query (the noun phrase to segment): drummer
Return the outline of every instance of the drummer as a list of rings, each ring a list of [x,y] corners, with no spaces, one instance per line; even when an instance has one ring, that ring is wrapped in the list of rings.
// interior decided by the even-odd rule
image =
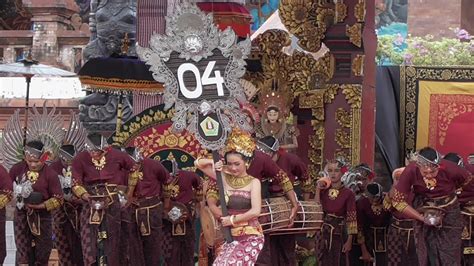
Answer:
[[[316,258],[319,262],[318,265],[332,265],[336,266],[347,265],[348,259],[348,255],[351,250],[354,237],[357,233],[356,201],[354,192],[342,185],[341,177],[347,170],[344,164],[341,160],[332,160],[327,162],[324,169],[328,176],[322,178],[317,182],[316,195],[316,202],[321,203],[324,214],[322,229],[317,233],[316,240]]]
[[[414,162],[409,164],[402,173],[398,182],[390,192],[393,207],[407,218],[415,219],[415,241],[417,248],[417,253],[420,265],[461,265],[461,244],[462,222],[459,203],[455,193],[456,189],[462,188],[469,184],[471,180],[470,173],[450,161],[442,160],[438,152],[430,147],[425,147],[419,151]],[[415,196],[413,204],[409,204],[407,198],[412,190]]]
[[[302,161],[296,154],[289,153],[280,148],[279,140],[271,136],[267,136],[257,141],[257,149],[270,156],[275,163],[283,170],[285,171],[295,188],[301,184],[303,195],[300,194],[299,197],[303,196],[305,200],[309,199],[309,195],[312,189],[311,180],[308,174],[306,165]],[[266,254],[271,260],[271,265],[289,265],[287,266],[296,265],[296,254],[295,250],[296,246],[296,239],[294,234],[288,234],[286,235],[280,235],[268,236],[264,246],[264,251],[268,249],[268,245],[270,252]],[[278,184],[271,183],[269,189],[270,197],[283,196],[283,188]]]
[[[174,160],[165,160],[161,162],[170,174],[170,178],[165,186],[165,190],[170,195],[171,203],[170,208],[165,210],[165,219],[163,221],[164,226],[163,228],[164,240],[163,253],[166,265],[173,266],[183,266],[194,265],[195,232],[194,221],[195,216],[200,210],[200,205],[199,203],[202,199],[202,178],[194,172],[182,170],[178,168],[178,163]],[[178,209],[184,212],[181,217],[173,217],[173,215]]]
[[[169,179],[169,174],[160,162],[149,158],[144,158],[139,149],[135,147],[128,147],[124,150],[134,162],[133,173],[129,177],[128,185],[129,189],[128,194],[129,203],[134,211],[133,214],[132,232],[138,232],[129,238],[130,253],[130,258],[134,266],[145,265],[160,265],[162,237],[162,219],[163,207],[160,198],[163,195],[165,208],[169,208],[169,193],[163,190],[163,186]]]
[[[290,222],[289,227],[293,226],[293,221],[296,216],[297,210],[298,208],[296,196],[291,182],[287,174],[274,162],[270,156],[258,150],[255,150],[247,168],[247,173],[252,176],[260,180],[262,188],[261,196],[266,198],[268,195],[268,186],[278,185],[282,188],[281,195],[287,197],[291,204]],[[270,248],[267,244],[261,252],[256,265],[272,265],[270,252]],[[195,162],[196,168],[203,169],[214,163],[212,159],[198,158]],[[231,135],[227,140],[227,145],[239,145],[239,139],[233,139]],[[267,241],[268,236],[266,236],[266,242]]]

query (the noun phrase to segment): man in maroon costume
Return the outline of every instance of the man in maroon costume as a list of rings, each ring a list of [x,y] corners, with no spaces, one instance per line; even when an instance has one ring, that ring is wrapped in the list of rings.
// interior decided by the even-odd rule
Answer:
[[[260,139],[257,143],[257,149],[270,156],[275,163],[287,174],[294,188],[301,187],[303,194],[303,198],[308,199],[312,188],[311,179],[309,178],[306,166],[297,155],[289,153],[284,150],[280,149],[279,141],[272,136],[268,136]],[[264,246],[265,251],[269,248],[265,246],[269,246],[272,265],[296,265],[296,255],[295,251],[296,245],[296,240],[295,235],[288,234],[290,235],[283,235],[267,236]],[[272,182],[269,187],[270,197],[275,197],[284,196],[284,191],[281,185]]]
[[[381,185],[375,182],[368,184],[364,193],[356,202],[358,231],[358,242],[361,248],[361,257],[357,254],[350,254],[355,256],[352,257],[353,265],[363,265],[372,263],[375,260],[377,266],[383,266],[387,265],[387,230],[390,220],[391,215],[389,211],[383,208],[383,190]]]
[[[68,145],[62,145],[59,150],[59,159],[51,164],[50,167],[56,172],[59,179],[64,196],[64,202],[61,208],[57,209],[53,214],[53,228],[56,239],[56,245],[59,255],[60,262],[64,265],[83,265],[82,251],[81,247],[80,230],[80,215],[82,208],[82,201],[73,195],[71,190],[72,186],[72,171],[71,164],[76,152],[74,145],[66,144]]]
[[[160,265],[163,238],[162,225],[162,220],[163,206],[160,197],[164,197],[164,206],[169,206],[169,195],[164,190],[164,186],[169,178],[169,173],[160,162],[149,158],[144,158],[139,150],[134,147],[129,147],[125,149],[130,158],[134,161],[133,171],[129,178],[129,184],[128,199],[131,204],[132,214],[131,233],[129,241],[130,255],[132,265]]]
[[[25,147],[24,160],[10,168],[10,176],[15,185],[14,189],[17,202],[17,208],[15,212],[14,225],[15,239],[17,250],[16,257],[18,265],[48,265],[49,258],[53,244],[52,237],[52,229],[51,212],[61,206],[63,199],[63,195],[59,180],[55,171],[45,164],[49,154],[43,150],[44,146],[42,142],[38,141],[29,141]]]
[[[262,181],[262,190],[265,190],[265,187],[269,187],[277,185],[282,188],[282,195],[285,195],[290,200],[292,207],[290,218],[290,225],[291,227],[297,212],[297,202],[295,192],[294,192],[292,183],[287,174],[274,162],[270,156],[258,150],[255,150],[249,167],[246,173]],[[273,265],[271,255],[270,245],[264,245],[264,246],[257,260],[256,265]],[[268,194],[269,190],[267,191],[262,191],[262,197]],[[265,243],[269,242],[269,236],[265,235]]]
[[[81,215],[81,240],[83,252],[84,264],[90,265],[95,263],[99,265],[119,265],[119,251],[121,212],[121,205],[118,194],[118,186],[127,186],[128,180],[122,173],[131,171],[134,164],[132,159],[125,153],[111,148],[107,143],[105,137],[97,133],[92,133],[87,136],[86,145],[87,151],[79,153],[73,160],[72,166],[73,184],[72,190],[75,196],[81,199],[85,202]]]
[[[420,265],[461,265],[461,244],[462,222],[459,204],[455,191],[468,186],[472,178],[470,173],[451,162],[446,160],[441,160],[439,153],[429,146],[420,150],[416,157],[416,162],[409,164],[402,173],[399,181],[390,192],[392,206],[408,218],[415,219],[415,235],[418,257]],[[407,198],[412,190],[415,196],[412,206],[408,205]]]
[[[164,256],[166,265],[173,266],[181,266],[194,265],[195,233],[194,220],[196,211],[199,211],[199,203],[202,199],[202,181],[200,176],[193,172],[178,169],[176,161],[166,160],[162,162],[165,167],[169,171],[171,176],[166,189],[170,194],[170,198],[173,203],[177,202],[180,205],[175,208],[186,208],[186,214],[181,219],[172,218],[173,208],[167,209],[168,217],[164,221],[164,229],[165,243],[169,243],[169,247],[164,248]]]
[[[410,265],[417,266],[419,265],[416,250],[414,235],[414,219],[408,219],[399,212],[393,208],[390,198],[386,196],[384,199],[384,208],[392,212],[392,218],[387,234],[387,250],[388,266],[405,266]],[[393,182],[393,186],[396,185],[405,167],[401,167],[394,170],[392,174]],[[412,204],[414,197],[414,193],[411,191],[407,197],[407,203]],[[409,164],[408,160],[405,164]]]
[[[13,183],[12,183],[7,171],[1,164],[0,166],[0,264],[4,265],[3,264],[4,260],[6,256],[6,241],[5,233],[6,211],[6,206],[12,198]]]
[[[474,233],[472,230],[473,226],[474,212],[474,182],[472,182],[461,190],[460,188],[457,192],[459,200],[463,222],[463,229],[461,239],[462,237],[463,256],[462,260],[464,265],[474,265]],[[454,153],[449,153],[444,156],[445,160],[451,161],[456,164],[460,167],[464,168],[474,175],[474,166],[469,164],[464,165],[462,158],[458,154]]]

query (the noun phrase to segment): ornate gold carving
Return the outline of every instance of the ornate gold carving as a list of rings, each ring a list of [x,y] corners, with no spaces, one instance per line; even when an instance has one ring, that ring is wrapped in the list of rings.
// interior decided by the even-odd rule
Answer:
[[[335,114],[337,123],[343,128],[336,129],[335,138],[336,143],[341,147],[337,151],[336,149],[335,156],[343,156],[355,164],[359,163],[360,157],[361,111],[362,84],[329,84],[325,86],[324,98],[324,102],[328,104],[333,102],[340,90],[344,95],[347,102],[351,106],[350,113],[342,108],[338,108]]]
[[[308,167],[309,175],[312,176],[316,176],[322,168],[323,162],[323,153],[325,133],[324,126],[324,98],[325,90],[316,90],[305,94],[300,96],[299,101],[301,108],[311,108],[312,112],[313,119],[311,121],[314,130],[314,134],[309,137],[309,142],[310,148],[308,152],[308,156],[310,160],[310,163]]]
[[[337,0],[337,2],[335,4],[335,19],[336,23],[339,23],[344,21],[344,20],[347,16],[347,4],[346,6],[343,2],[343,0]]]
[[[329,104],[327,103],[332,103],[339,91],[339,84],[329,84],[325,86],[324,101],[324,103]]]
[[[337,128],[335,134],[335,140],[336,142],[341,148],[346,149],[350,148],[351,146],[351,141],[350,132],[340,128]]]
[[[363,71],[364,61],[365,55],[361,54],[357,54],[355,58],[352,61],[352,67],[351,65],[352,72],[354,75],[355,76],[363,76]]]
[[[358,84],[345,84],[341,86],[341,87],[346,99],[349,104],[353,109],[356,108],[360,109],[361,108],[362,94],[362,85]]]
[[[352,26],[346,25],[346,36],[349,37],[350,42],[356,46],[360,48],[362,45],[362,24],[360,23],[356,23]]]
[[[411,152],[415,150],[416,140],[416,129],[417,105],[416,103],[418,95],[417,93],[419,80],[446,81],[446,80],[455,81],[462,81],[471,80],[474,76],[474,68],[465,67],[461,68],[457,67],[453,67],[449,68],[445,67],[424,67],[402,66],[400,68],[400,133],[402,137],[401,143],[404,154],[402,154],[402,158]]]
[[[363,22],[365,21],[366,9],[366,1],[364,0],[359,0],[359,2],[355,5],[354,10],[354,14],[357,21],[358,22]]]
[[[282,52],[283,47],[290,45],[290,39],[288,33],[281,30],[269,30],[258,36],[254,41],[254,45],[259,48],[252,51],[252,57],[261,58],[263,74],[248,73],[244,78],[250,81],[257,87],[262,88],[266,86],[272,80],[281,80],[286,81],[287,88],[291,93],[291,102],[294,97],[303,92],[315,89],[315,84],[324,84],[330,80],[333,76],[335,67],[334,58],[330,53],[326,53],[323,57],[316,59],[311,55],[300,51],[295,51],[291,56]]]
[[[342,127],[346,128],[350,128],[352,124],[351,115],[350,113],[342,108],[338,108],[335,114],[337,123]]]
[[[334,11],[334,7],[329,4],[321,3],[321,1],[295,0],[282,0],[279,9],[279,14],[282,22],[291,34],[295,35],[299,39],[298,44],[304,49],[310,52],[317,52],[321,47],[321,40],[324,39],[327,28],[331,25],[334,20],[335,13]]]
[[[351,159],[352,165],[356,165],[356,164],[360,163],[360,152],[361,124],[361,115],[362,111],[361,108],[352,108],[351,113],[352,120],[351,131]]]
[[[437,116],[437,120],[438,140],[441,145],[443,145],[446,138],[447,132],[452,121],[454,119],[458,116],[462,115],[466,113],[472,113],[474,109],[474,101],[472,101],[472,104],[467,103],[460,103],[458,98],[465,96],[455,95],[444,95],[446,100],[442,103],[436,103],[436,101],[431,100],[432,104],[438,104],[439,106]],[[432,124],[430,122],[430,127]]]

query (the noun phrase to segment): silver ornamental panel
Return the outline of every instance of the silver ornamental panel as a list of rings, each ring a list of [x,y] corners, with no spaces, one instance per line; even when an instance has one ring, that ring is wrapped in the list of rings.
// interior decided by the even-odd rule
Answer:
[[[149,64],[155,80],[165,85],[164,99],[166,111],[174,105],[176,112],[172,120],[174,132],[179,132],[185,129],[194,134],[199,142],[207,149],[216,150],[222,147],[232,127],[236,126],[247,131],[251,129],[245,114],[241,112],[239,102],[243,104],[247,101],[239,80],[245,73],[245,60],[250,52],[251,44],[248,38],[237,43],[237,37],[233,30],[229,28],[223,31],[219,30],[214,24],[212,14],[205,14],[193,3],[183,3],[175,9],[174,13],[166,17],[166,35],[155,34],[151,37],[148,48],[138,46],[137,51],[139,58]],[[221,131],[218,135],[212,130],[216,119],[219,123]],[[208,125],[207,130],[204,125]]]

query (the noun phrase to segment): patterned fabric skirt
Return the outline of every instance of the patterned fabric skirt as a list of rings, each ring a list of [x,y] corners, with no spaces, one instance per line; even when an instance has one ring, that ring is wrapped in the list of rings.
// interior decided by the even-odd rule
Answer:
[[[348,258],[348,254],[342,253],[342,248],[344,244],[348,237],[346,233],[344,224],[342,219],[339,220],[330,221],[324,222],[320,231],[316,232],[316,243],[315,254],[316,258],[319,262],[318,266],[319,265],[343,266],[347,265]]]
[[[80,219],[81,205],[74,205],[66,201],[62,206],[53,213],[53,228],[56,239],[55,244],[59,254],[59,258],[62,265],[83,265],[82,253],[80,235]]]
[[[5,208],[1,209],[0,210],[0,264],[3,265],[4,260],[6,257],[7,252],[6,251],[6,238],[5,236],[6,232],[5,228],[6,218],[6,212]]]
[[[258,256],[263,247],[264,241],[264,236],[252,235],[244,236],[234,237],[234,241],[230,243],[225,243],[222,248],[218,255],[213,264],[215,266],[239,265],[246,266],[250,266],[255,265]]]
[[[461,264],[461,244],[462,222],[459,204],[457,201],[444,208],[446,212],[443,219],[441,228],[426,225],[420,222],[415,222],[414,231],[415,229],[415,238],[417,245],[418,260],[420,265],[443,266],[452,266]]]
[[[171,266],[181,266],[194,265],[195,234],[195,229],[192,222],[188,220],[185,224],[186,228],[184,235],[177,236],[173,236],[173,227],[171,223],[167,220],[163,220],[163,233],[164,237],[163,246],[162,250],[163,250],[166,265]]]
[[[413,220],[400,220],[393,217],[391,224],[388,230],[387,239],[387,248],[388,266],[419,266],[418,261],[414,237]]]
[[[33,229],[39,234],[35,235],[32,232],[28,222],[28,216],[26,210],[21,210],[15,209],[14,227],[16,247],[17,247],[16,258],[18,264],[28,264],[32,257],[36,265],[48,265],[49,259],[53,244],[52,235],[52,221],[50,213],[46,211],[34,211],[32,215],[30,215],[30,224],[34,224]]]
[[[104,212],[103,218],[100,224],[90,224],[91,210],[88,204],[83,207],[81,214],[81,241],[83,253],[84,265],[91,265],[95,263],[99,265],[120,265],[120,253],[121,215],[121,209],[119,201],[114,201]]]

